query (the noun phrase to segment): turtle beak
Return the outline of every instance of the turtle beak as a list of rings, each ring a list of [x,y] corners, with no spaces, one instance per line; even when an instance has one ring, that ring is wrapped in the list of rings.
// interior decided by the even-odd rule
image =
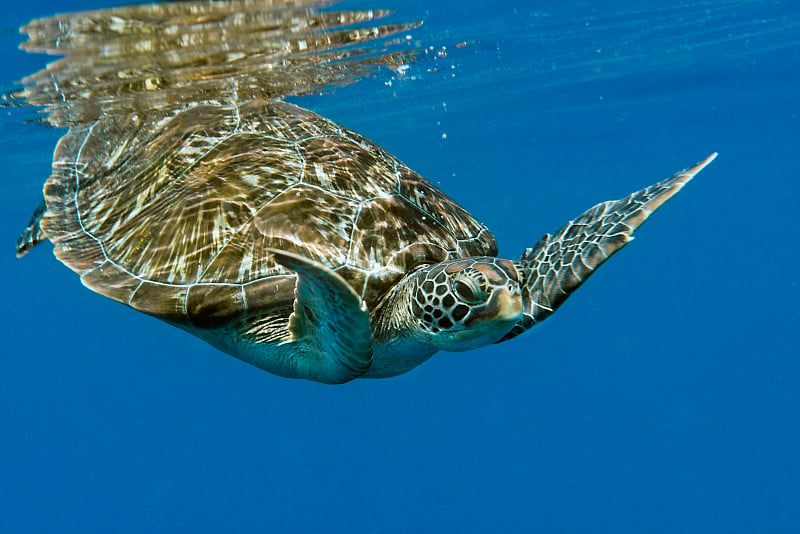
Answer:
[[[520,318],[522,311],[522,301],[519,292],[513,292],[504,287],[495,290],[489,300],[486,307],[486,312],[487,317],[493,316],[495,321],[506,322],[515,322]]]
[[[506,287],[500,287],[493,291],[488,301],[478,313],[473,313],[471,317],[467,320],[465,326],[472,327],[485,322],[502,323],[509,323],[514,324],[519,320],[522,314],[522,300],[519,291],[514,291],[510,290]]]
[[[522,300],[519,292],[512,292],[505,288],[502,288],[494,291],[488,305],[496,307],[496,320],[501,321],[509,321],[516,322],[520,317],[522,313]]]

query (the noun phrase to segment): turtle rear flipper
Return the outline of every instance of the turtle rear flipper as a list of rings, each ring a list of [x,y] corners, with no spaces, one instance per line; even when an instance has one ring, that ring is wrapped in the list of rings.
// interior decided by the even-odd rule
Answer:
[[[30,221],[17,240],[16,247],[16,253],[17,257],[22,257],[40,242],[46,239],[46,236],[40,225],[43,216],[47,209],[44,199],[36,209],[32,215]]]
[[[691,168],[680,171],[671,177],[632,194],[620,200],[601,203],[593,207],[563,227],[553,235],[545,234],[533,248],[526,250],[516,264],[522,278],[523,316],[515,326],[500,342],[513,338],[550,316],[599,266],[633,239],[633,233],[650,215],[677,192],[716,157],[715,153]]]
[[[361,376],[369,369],[372,361],[372,342],[369,316],[362,300],[340,276],[325,266],[294,254],[271,249],[271,253],[276,261],[297,274],[293,312],[289,318],[288,334],[278,346],[284,368],[277,374],[329,383],[342,383]]]

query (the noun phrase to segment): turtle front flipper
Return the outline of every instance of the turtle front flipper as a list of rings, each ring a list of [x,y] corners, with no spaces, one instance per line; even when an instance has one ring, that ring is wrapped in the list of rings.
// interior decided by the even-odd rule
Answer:
[[[716,157],[716,152],[693,167],[680,171],[671,177],[632,194],[620,200],[603,202],[593,207],[560,229],[556,234],[543,236],[535,246],[526,250],[516,264],[521,276],[523,307],[523,316],[515,326],[500,342],[513,338],[550,316],[599,266],[633,239],[633,233],[650,215],[677,192]]]
[[[362,300],[339,274],[322,265],[297,255],[277,250],[269,250],[276,262],[297,273],[293,311],[289,319],[288,336],[279,346],[291,375],[327,383],[343,383],[358,377],[366,372],[372,361],[372,342],[369,316]]]

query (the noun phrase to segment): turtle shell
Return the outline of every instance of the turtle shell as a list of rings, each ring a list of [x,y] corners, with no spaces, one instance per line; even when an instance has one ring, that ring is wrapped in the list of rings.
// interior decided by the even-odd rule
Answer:
[[[104,118],[92,123],[72,127],[56,147],[52,173],[45,186],[46,213],[41,227],[55,244],[55,256],[81,276],[85,285],[103,295],[176,324],[213,327],[260,310],[285,306],[292,301],[295,276],[273,261],[268,249],[279,249],[299,254],[334,269],[361,295],[370,310],[404,274],[420,265],[466,256],[497,255],[496,242],[490,231],[436,187],[370,141],[310,111],[283,101],[239,106],[200,105],[164,116],[140,114]]]

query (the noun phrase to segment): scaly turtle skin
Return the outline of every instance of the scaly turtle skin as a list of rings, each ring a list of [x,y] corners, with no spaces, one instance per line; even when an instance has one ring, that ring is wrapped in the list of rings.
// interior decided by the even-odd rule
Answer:
[[[715,156],[621,200],[598,204],[552,235],[547,234],[516,262],[498,258],[493,234],[448,196],[372,142],[305,109],[279,100],[267,104],[232,106],[204,104],[163,115],[129,114],[73,126],[56,147],[52,173],[44,188],[45,200],[16,244],[20,256],[46,237],[54,243],[56,257],[80,275],[88,288],[189,331],[228,353],[280,376],[339,384],[358,377],[388,377],[409,371],[439,350],[461,351],[512,338],[548,317],[597,267],[631,240],[633,232]]]

